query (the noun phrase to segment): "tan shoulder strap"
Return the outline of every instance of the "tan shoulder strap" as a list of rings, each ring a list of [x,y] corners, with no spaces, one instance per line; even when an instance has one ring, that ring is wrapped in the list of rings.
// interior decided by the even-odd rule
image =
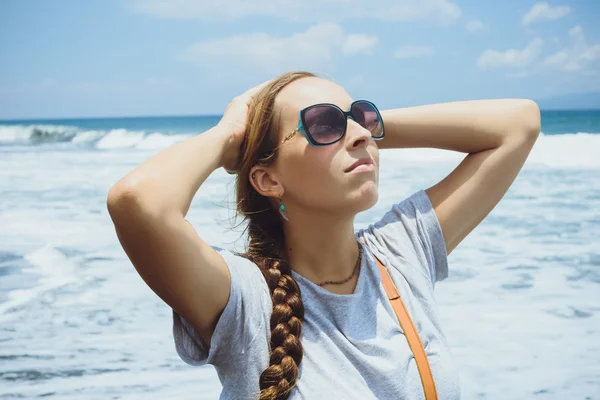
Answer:
[[[385,266],[374,256],[377,261],[382,279],[383,286],[392,305],[414,356],[423,386],[426,400],[437,400],[437,394],[433,378],[430,367],[424,348],[412,321],[398,292]]]

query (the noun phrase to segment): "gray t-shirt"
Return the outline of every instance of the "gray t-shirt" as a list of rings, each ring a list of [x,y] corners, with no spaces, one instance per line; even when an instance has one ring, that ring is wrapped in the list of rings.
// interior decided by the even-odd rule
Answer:
[[[364,249],[362,264],[354,294],[344,295],[331,293],[293,271],[293,275],[300,288],[305,310],[301,339],[304,352],[297,383],[289,398],[294,400],[305,399],[424,399],[422,385],[414,358],[383,287],[374,254],[386,265],[410,315],[426,350],[440,400],[458,399],[460,395],[459,377],[438,318],[434,296],[434,283],[447,278],[448,270],[446,249],[440,226],[428,196],[422,189],[392,207],[379,221],[355,233]],[[193,365],[213,364],[224,388],[219,399],[243,399],[258,398],[260,373],[268,366],[269,354],[270,319],[272,304],[266,281],[255,264],[226,250],[217,249],[227,262],[231,276],[231,295],[212,335],[209,349],[188,322],[174,312],[174,336],[177,353],[187,363]]]

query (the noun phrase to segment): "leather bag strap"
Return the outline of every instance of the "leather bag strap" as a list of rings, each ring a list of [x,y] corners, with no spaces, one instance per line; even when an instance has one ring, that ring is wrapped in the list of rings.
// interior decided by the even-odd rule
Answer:
[[[387,269],[376,256],[374,256],[377,261],[385,290],[395,312],[415,358],[416,363],[423,386],[426,400],[437,400],[437,393],[430,367],[424,348],[412,321]]]

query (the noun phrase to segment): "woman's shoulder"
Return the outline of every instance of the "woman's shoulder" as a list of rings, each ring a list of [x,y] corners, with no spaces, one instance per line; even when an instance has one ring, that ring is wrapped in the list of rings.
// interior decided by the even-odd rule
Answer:
[[[232,286],[238,286],[241,288],[248,287],[254,289],[251,291],[257,294],[264,294],[269,295],[269,288],[261,271],[258,265],[252,261],[243,253],[215,246],[211,246],[223,259],[227,265],[231,279]]]
[[[420,267],[420,271],[425,274],[433,284],[444,279],[448,276],[448,268],[446,248],[440,225],[427,193],[422,189],[412,193],[402,200],[394,204],[375,222],[357,232],[357,236],[364,239],[378,254],[384,255],[392,261],[398,261]]]

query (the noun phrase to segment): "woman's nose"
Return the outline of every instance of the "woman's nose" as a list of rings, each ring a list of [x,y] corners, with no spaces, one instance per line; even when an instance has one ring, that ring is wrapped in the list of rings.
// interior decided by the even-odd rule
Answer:
[[[366,146],[371,138],[371,133],[367,129],[363,127],[352,119],[348,119],[348,123],[346,135],[347,135],[347,141],[350,148],[355,148],[361,146]]]

